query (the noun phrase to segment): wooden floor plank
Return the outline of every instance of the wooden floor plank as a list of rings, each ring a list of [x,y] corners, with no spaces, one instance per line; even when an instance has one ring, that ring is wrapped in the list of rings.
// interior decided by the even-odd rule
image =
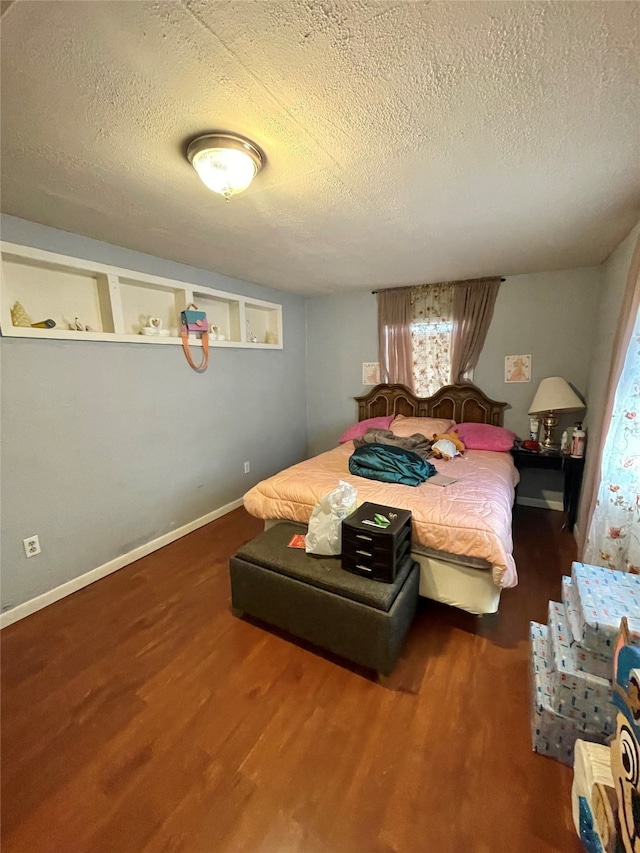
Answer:
[[[2,631],[2,853],[161,853],[285,853],[577,853],[581,849],[570,821],[571,770],[531,752],[529,728],[528,621],[546,621],[547,600],[560,598],[560,577],[569,570],[576,548],[558,513],[518,507],[513,524],[520,586],[503,594],[499,619],[486,622],[444,606],[422,600],[397,668],[385,684],[378,684],[373,674],[252,620],[235,618],[229,608],[228,557],[262,529],[242,508]]]

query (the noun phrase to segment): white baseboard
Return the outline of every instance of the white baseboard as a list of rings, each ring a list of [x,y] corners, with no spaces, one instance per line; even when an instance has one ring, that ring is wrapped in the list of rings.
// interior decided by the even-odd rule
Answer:
[[[564,511],[563,501],[560,501],[543,499],[524,497],[517,497],[517,503],[518,505],[549,509],[556,511]]]
[[[161,536],[141,546],[28,601],[0,614],[0,630],[53,603],[147,555],[242,506],[244,500],[240,498]]]

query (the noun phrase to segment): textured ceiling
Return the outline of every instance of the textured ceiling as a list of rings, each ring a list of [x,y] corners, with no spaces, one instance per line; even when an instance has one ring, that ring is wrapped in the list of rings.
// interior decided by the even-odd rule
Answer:
[[[2,7],[2,211],[98,239],[279,288],[309,294],[498,274],[510,274],[593,265],[602,262],[640,218],[640,4],[631,2],[377,2],[371,0],[256,2],[78,0],[71,2],[17,0]],[[216,128],[250,136],[267,154],[267,165],[248,190],[227,203],[204,187],[183,155],[186,140]]]

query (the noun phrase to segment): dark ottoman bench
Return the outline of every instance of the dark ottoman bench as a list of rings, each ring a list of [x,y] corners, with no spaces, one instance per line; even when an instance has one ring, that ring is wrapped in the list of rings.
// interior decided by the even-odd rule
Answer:
[[[418,597],[419,565],[408,556],[400,569],[394,583],[386,583],[353,574],[342,569],[340,558],[307,555],[304,550],[286,547],[294,534],[306,532],[306,526],[284,521],[266,531],[242,547],[230,561],[232,606],[239,615],[244,612],[356,663],[388,676],[397,661],[402,643],[414,617]]]

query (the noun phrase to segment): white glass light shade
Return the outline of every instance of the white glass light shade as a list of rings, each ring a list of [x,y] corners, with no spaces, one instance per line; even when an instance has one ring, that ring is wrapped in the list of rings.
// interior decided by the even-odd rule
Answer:
[[[227,198],[246,189],[262,166],[263,160],[261,153],[253,143],[230,134],[211,134],[196,139],[188,145],[187,156],[203,182],[209,189],[222,195]]]
[[[566,381],[560,377],[549,377],[541,381],[528,413],[531,415],[542,414],[546,412],[575,411],[586,408],[585,404],[577,395]]]

